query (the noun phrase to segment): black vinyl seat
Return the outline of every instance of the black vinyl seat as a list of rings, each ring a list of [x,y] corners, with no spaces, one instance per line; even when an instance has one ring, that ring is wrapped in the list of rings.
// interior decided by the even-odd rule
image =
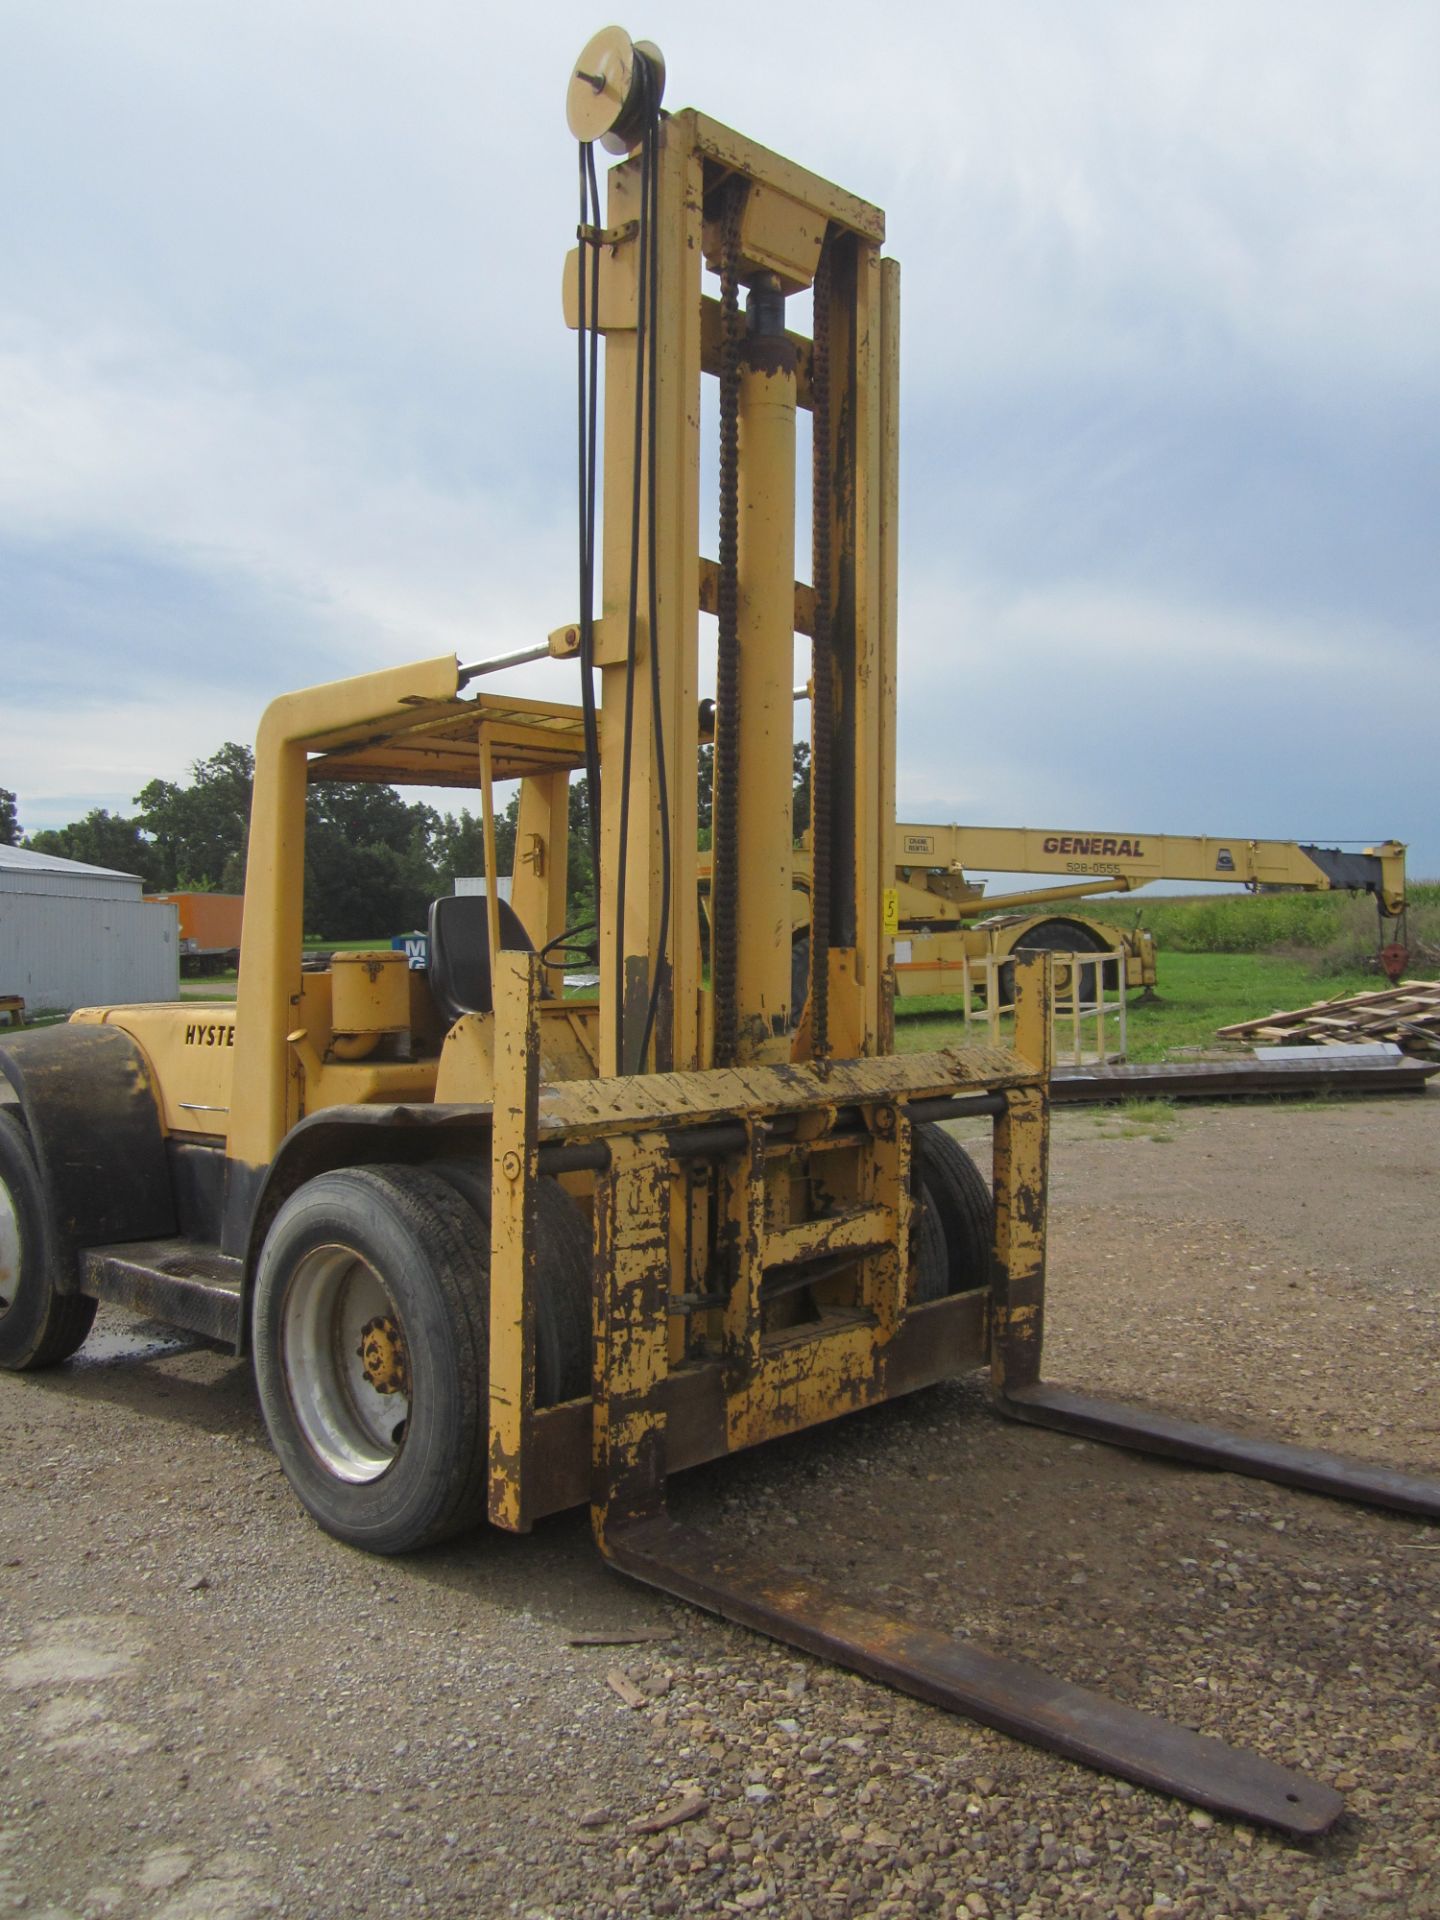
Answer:
[[[490,1013],[493,1008],[493,999],[487,904],[484,894],[445,896],[435,900],[430,907],[428,927],[428,971],[431,994],[441,1015],[451,1024],[466,1013]],[[533,945],[513,908],[503,899],[497,900],[500,947],[515,951],[534,951]]]

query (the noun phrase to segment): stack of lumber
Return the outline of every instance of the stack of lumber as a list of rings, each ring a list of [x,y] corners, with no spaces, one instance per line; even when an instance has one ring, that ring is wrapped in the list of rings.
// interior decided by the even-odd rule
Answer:
[[[1340,998],[1218,1029],[1220,1037],[1269,1044],[1351,1045],[1356,1043],[1395,1042],[1407,1055],[1440,1059],[1440,982],[1408,981],[1392,988]]]

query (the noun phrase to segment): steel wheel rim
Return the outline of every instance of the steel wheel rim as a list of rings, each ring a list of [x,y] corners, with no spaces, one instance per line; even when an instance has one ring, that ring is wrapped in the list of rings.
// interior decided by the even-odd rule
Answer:
[[[397,1391],[382,1393],[371,1383],[361,1357],[363,1331],[378,1317],[400,1324],[399,1313],[375,1270],[355,1250],[332,1243],[312,1250],[299,1260],[286,1291],[281,1328],[281,1362],[289,1401],[306,1442],[331,1474],[354,1485],[377,1480],[392,1466],[402,1450],[409,1419],[409,1394]]]
[[[9,1312],[18,1294],[23,1250],[19,1213],[12,1193],[7,1183],[0,1179],[0,1319]]]

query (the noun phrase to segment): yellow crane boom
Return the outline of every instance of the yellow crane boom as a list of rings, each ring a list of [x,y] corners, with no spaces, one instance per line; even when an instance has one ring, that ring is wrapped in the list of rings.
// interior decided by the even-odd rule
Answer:
[[[1285,840],[954,825],[900,824],[896,832],[896,865],[913,884],[921,873],[918,883],[952,901],[981,899],[984,890],[967,879],[967,870],[1064,874],[1117,891],[1131,891],[1160,879],[1242,885],[1253,890],[1273,887],[1312,891],[1347,890],[1372,893],[1385,917],[1397,917],[1405,911],[1405,846],[1391,839],[1355,852]],[[936,879],[962,882],[965,893],[935,886]]]
[[[1005,962],[1015,950],[1035,949],[1123,954],[1125,984],[1150,991],[1157,981],[1154,939],[1146,930],[1076,915],[1071,904],[1081,897],[1130,892],[1161,879],[1319,892],[1345,889],[1374,896],[1380,918],[1379,960],[1388,976],[1398,979],[1409,961],[1402,924],[1406,908],[1405,847],[1393,839],[1354,851],[1283,840],[900,822],[895,833],[897,991],[906,996],[951,992],[977,962]],[[1067,875],[1057,886],[989,895],[975,871]]]

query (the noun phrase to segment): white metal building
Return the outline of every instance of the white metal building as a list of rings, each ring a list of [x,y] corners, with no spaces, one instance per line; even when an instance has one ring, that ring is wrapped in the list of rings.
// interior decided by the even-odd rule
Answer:
[[[176,907],[145,903],[142,878],[17,847],[0,846],[0,994],[18,994],[24,998],[27,1015],[87,1006],[178,999],[178,935]]]

